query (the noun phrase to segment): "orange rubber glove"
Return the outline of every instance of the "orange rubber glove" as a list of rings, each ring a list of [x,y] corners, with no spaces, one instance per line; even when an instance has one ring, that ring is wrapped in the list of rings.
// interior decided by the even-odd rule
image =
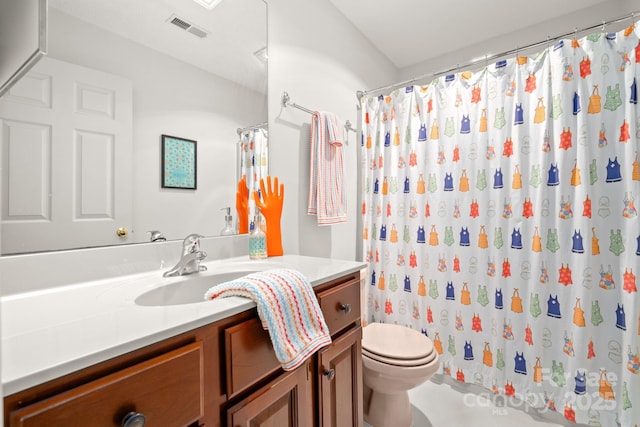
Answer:
[[[268,256],[279,256],[283,255],[282,241],[281,236],[281,218],[284,195],[284,186],[282,183],[278,188],[278,178],[275,177],[273,188],[271,185],[271,177],[267,175],[267,188],[265,189],[264,179],[260,179],[260,184],[262,201],[257,191],[254,192],[254,198],[256,205],[260,210],[266,221],[267,252]]]
[[[238,218],[238,234],[248,234],[249,212],[249,190],[246,184],[246,176],[243,176],[241,180],[238,182],[237,187],[238,189],[236,193],[236,207]]]

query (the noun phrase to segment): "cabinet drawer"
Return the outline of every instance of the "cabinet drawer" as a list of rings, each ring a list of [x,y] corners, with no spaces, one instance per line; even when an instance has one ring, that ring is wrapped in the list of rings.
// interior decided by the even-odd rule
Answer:
[[[62,393],[12,412],[10,418],[10,427],[49,426],[120,426],[124,417],[131,412],[138,412],[146,417],[147,425],[161,425],[169,427],[181,427],[189,425],[203,416],[203,362],[202,343],[196,342]]]
[[[326,322],[332,335],[349,326],[360,319],[360,282],[357,280],[353,280],[331,288],[318,294],[319,302]]]
[[[258,318],[253,318],[226,329],[225,331],[227,393],[230,398],[277,370],[280,366],[267,331],[263,329],[261,323]]]

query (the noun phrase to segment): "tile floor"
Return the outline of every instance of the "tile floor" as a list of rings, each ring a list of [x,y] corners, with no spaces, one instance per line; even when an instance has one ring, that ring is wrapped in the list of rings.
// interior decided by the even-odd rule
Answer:
[[[479,390],[481,394],[474,394],[464,390],[452,380],[434,377],[432,380],[410,391],[409,393],[413,411],[413,427],[515,427],[558,427],[568,425],[572,427],[577,427],[581,425],[566,422],[559,414],[550,414],[551,420],[541,419],[539,415],[528,412],[520,408],[501,406],[501,401],[496,401],[491,393],[483,389]],[[366,422],[364,427],[371,427]]]

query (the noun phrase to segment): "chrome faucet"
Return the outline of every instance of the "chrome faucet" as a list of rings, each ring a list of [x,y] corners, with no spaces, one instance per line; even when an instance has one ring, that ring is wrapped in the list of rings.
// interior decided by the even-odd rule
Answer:
[[[160,231],[156,230],[154,230],[146,232],[149,233],[151,242],[166,241],[166,239],[164,235]]]
[[[200,238],[204,236],[196,234],[189,234],[183,241],[183,249],[181,258],[174,268],[163,273],[163,277],[169,277],[181,275],[186,275],[207,270],[206,266],[199,264],[207,256],[206,252],[200,249]]]

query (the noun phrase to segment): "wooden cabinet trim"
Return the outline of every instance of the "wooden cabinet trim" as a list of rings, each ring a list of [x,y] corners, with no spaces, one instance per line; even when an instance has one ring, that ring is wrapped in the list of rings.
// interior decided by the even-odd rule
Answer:
[[[328,282],[317,285],[313,288],[315,293],[318,294],[328,289],[333,288],[341,284],[348,282],[355,281],[353,280],[360,281],[360,272],[358,271],[353,273],[345,275]]]

